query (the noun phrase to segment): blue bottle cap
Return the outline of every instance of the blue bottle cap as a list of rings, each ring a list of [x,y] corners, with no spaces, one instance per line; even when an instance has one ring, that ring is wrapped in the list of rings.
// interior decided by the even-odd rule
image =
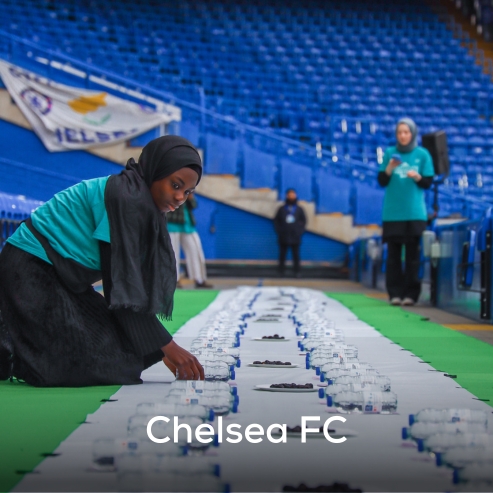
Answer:
[[[310,364],[308,360],[306,360],[306,369],[309,370],[311,368]]]
[[[230,372],[234,372],[234,370],[235,366],[233,365],[231,365],[229,366]]]
[[[419,439],[417,440],[418,452],[424,452],[425,448],[424,445],[424,441],[423,439]]]
[[[238,411],[238,404],[235,402],[234,402],[232,407],[232,411],[233,413],[237,413]]]
[[[333,400],[331,395],[327,395],[326,398],[327,402],[327,406],[330,407],[334,406],[333,405]]]
[[[233,369],[230,373],[230,376],[231,380],[235,380],[235,372]]]
[[[298,341],[298,348],[302,349],[301,348],[301,341]]]
[[[219,436],[216,434],[215,433],[213,440],[213,445],[214,447],[218,447],[220,445],[219,442]]]
[[[459,469],[454,469],[453,474],[453,484],[459,484],[460,480],[460,478]]]
[[[408,429],[407,427],[403,427],[401,432],[401,436],[403,440],[405,440],[409,438]]]
[[[323,388],[319,388],[318,393],[320,399],[323,399],[325,395],[324,389]]]
[[[232,395],[237,396],[238,394],[238,390],[236,386],[231,386],[231,391]]]
[[[215,418],[215,414],[213,410],[211,409],[210,408],[209,415],[209,421],[213,422]]]
[[[224,484],[223,493],[231,493],[231,488],[229,483],[225,483],[227,484]]]
[[[184,446],[182,449],[182,454],[183,456],[187,456],[188,454],[188,446]]]
[[[316,375],[319,376],[320,376],[320,367],[316,367],[315,369],[316,371]]]
[[[308,332],[304,332],[304,337],[307,338],[308,336]]]
[[[322,371],[320,374],[320,382],[325,382],[325,375]]]
[[[239,368],[241,367],[241,359],[238,359],[236,362],[236,367]]]
[[[238,395],[235,395],[234,397],[234,401],[238,406],[239,404],[239,402],[240,400]]]
[[[412,426],[414,424],[415,420],[415,416],[414,414],[410,414],[408,419],[409,425],[410,426]]]
[[[439,467],[441,467],[443,464],[442,454],[438,452],[436,453],[435,454],[436,466]]]
[[[220,464],[214,464],[214,470],[213,475],[217,477],[220,477],[221,471]]]

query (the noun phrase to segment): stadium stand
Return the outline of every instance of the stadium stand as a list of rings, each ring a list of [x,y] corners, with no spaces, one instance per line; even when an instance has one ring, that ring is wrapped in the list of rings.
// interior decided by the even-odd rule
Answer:
[[[423,134],[441,128],[448,133],[451,161],[451,174],[446,184],[454,192],[485,198],[492,192],[493,161],[492,129],[489,121],[491,110],[491,78],[476,62],[477,52],[468,49],[425,3],[400,0],[391,3],[354,0],[343,2],[312,0],[303,3],[272,0],[258,4],[243,0],[180,2],[145,2],[141,4],[105,0],[101,2],[2,0],[3,29],[98,68],[103,68],[237,120],[330,151],[334,164],[349,158],[364,162],[374,169],[378,164],[378,151],[392,140],[395,120],[403,115],[414,117]],[[236,150],[226,139],[239,140],[230,127],[211,119],[205,127],[200,115],[184,110],[182,134],[212,149],[206,160],[212,173],[230,173],[236,171],[235,152],[225,161],[212,157],[225,145]],[[257,176],[261,183],[243,179],[244,186],[272,186],[272,166],[266,157],[264,171]],[[255,146],[261,152],[273,153],[272,145],[263,146],[257,142]],[[442,209],[444,215],[455,211],[445,198]],[[251,175],[247,151],[243,175]],[[281,175],[290,174],[289,165],[282,165]],[[3,37],[0,51],[6,51],[8,40]]]

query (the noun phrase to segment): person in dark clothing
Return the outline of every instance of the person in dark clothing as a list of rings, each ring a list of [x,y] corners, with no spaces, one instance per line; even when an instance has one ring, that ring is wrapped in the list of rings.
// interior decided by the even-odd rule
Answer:
[[[152,141],[144,147],[138,162],[130,159],[121,174],[84,181],[59,193],[32,213],[31,217],[19,227],[0,253],[0,379],[16,378],[39,387],[82,386],[141,383],[140,374],[144,369],[162,360],[179,379],[204,379],[203,368],[195,357],[175,343],[160,321],[171,319],[176,281],[175,258],[167,229],[166,214],[182,205],[198,183],[202,174],[202,164],[197,150],[184,138],[166,135]],[[102,278],[104,299],[91,285]]]
[[[426,227],[427,217],[424,190],[430,188],[434,174],[433,162],[430,153],[424,148],[417,145],[417,126],[409,117],[399,120],[396,129],[397,143],[385,151],[378,176],[378,183],[386,189],[383,208],[383,241],[387,243],[386,289],[387,288],[391,305],[414,305],[418,300],[421,289],[421,283],[419,279],[419,256],[420,238]],[[402,267],[402,251],[405,247],[405,268]]]
[[[287,189],[285,203],[279,208],[274,219],[274,227],[278,237],[279,249],[279,271],[283,277],[285,273],[285,262],[288,250],[291,249],[292,253],[295,276],[300,278],[300,247],[306,224],[306,217],[304,211],[297,203],[297,192],[293,189]]]

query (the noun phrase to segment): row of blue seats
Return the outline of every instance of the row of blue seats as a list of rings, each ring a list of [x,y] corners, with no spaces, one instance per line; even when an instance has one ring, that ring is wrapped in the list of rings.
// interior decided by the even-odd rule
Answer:
[[[324,125],[319,124],[317,129],[317,122],[320,118],[320,113],[313,112],[311,113],[307,112],[300,120],[293,112],[298,110],[294,108],[291,113],[278,116],[275,122],[276,118],[274,115],[274,123],[280,124],[278,126],[286,125],[287,130],[294,132],[292,134],[308,131],[312,128],[316,129],[318,131],[323,131],[327,130]],[[329,108],[332,110],[336,110],[340,112],[345,112],[349,114],[359,115],[362,113],[368,112],[370,116],[373,109],[372,105],[365,105],[363,100],[359,103],[353,100],[348,103],[343,103]],[[387,115],[388,120],[383,119],[384,115],[387,110],[383,104],[376,112],[378,117],[378,112],[382,112],[382,121],[386,121],[390,122],[395,120],[397,113],[403,113],[418,114],[423,109],[416,105],[412,107],[402,105],[400,106],[397,101],[393,108],[392,108],[395,113]],[[350,72],[341,72],[341,75],[346,82],[346,83],[353,84],[367,85],[369,87],[373,87],[376,85],[383,85],[381,80],[374,77],[366,78],[351,76]],[[464,111],[461,111],[462,107],[455,112],[456,117],[459,111],[462,119],[463,118],[467,121],[468,118],[479,121],[478,114],[474,109],[467,110],[464,106]],[[244,103],[254,106],[252,99],[255,97],[254,92],[250,92],[242,95],[242,96],[232,92],[232,96],[235,100],[242,99],[246,102]],[[444,111],[439,106],[434,108],[427,108],[427,113],[431,115],[437,120],[444,115]],[[224,71],[230,70],[233,66],[228,58],[234,56],[234,54],[228,54],[224,57],[219,53],[217,53],[217,57],[224,62]],[[311,74],[303,74],[307,67],[300,64],[296,67],[294,67],[294,72],[299,72],[300,81],[311,77]],[[142,75],[142,68],[146,66],[146,59],[141,59],[135,66],[136,75]],[[470,92],[471,94],[477,91],[477,87],[471,87],[470,83],[471,79],[470,77],[467,85],[464,89],[464,93]],[[111,27],[110,19],[98,19],[98,24],[101,29],[105,29],[105,23]],[[207,25],[207,28],[212,27],[214,25],[218,26],[222,23],[214,19],[209,15],[205,15],[205,17],[210,19],[211,23]],[[417,81],[413,85],[425,87],[429,85],[429,80],[424,81],[425,77],[424,75],[421,80]],[[248,122],[251,119],[260,123],[265,123],[265,120],[269,121],[269,118],[261,117],[256,119],[250,115]],[[209,97],[208,103],[212,108],[220,106],[220,100],[211,101]],[[191,28],[200,28],[201,19],[190,23]],[[471,145],[488,147],[483,141],[477,141],[475,142],[471,142]],[[414,58],[411,60],[405,60],[413,66],[420,66]],[[258,106],[262,104],[261,98],[263,99],[267,94],[259,94],[259,99],[257,102]],[[302,89],[301,85],[292,84],[293,91]],[[253,85],[258,78],[258,73],[250,78]],[[407,32],[405,28],[401,30],[400,36],[406,36]],[[452,88],[456,94],[460,87],[456,85],[452,87]],[[146,78],[144,73],[143,80],[155,81],[152,77]],[[320,33],[320,26],[315,26],[314,31]],[[205,30],[203,28],[198,30],[198,35]],[[432,22],[433,25],[441,26],[438,22]],[[143,24],[149,19],[141,18]],[[251,34],[247,31],[244,31],[244,36]],[[208,60],[214,59],[214,56],[209,55]],[[147,63],[151,64],[153,59],[149,58]],[[448,82],[443,82],[442,88],[446,86]],[[245,68],[242,69],[242,76],[246,72]],[[393,63],[397,63],[397,61],[392,58],[391,60]],[[362,20],[355,20],[362,25]],[[391,130],[385,130],[390,135],[391,135]],[[316,41],[312,40],[313,46],[314,48]],[[465,146],[467,152],[469,141]],[[398,21],[395,26],[401,26]],[[189,49],[192,44],[189,43],[187,45]],[[443,104],[444,106],[448,103],[444,100]],[[440,83],[434,84],[439,88]],[[177,84],[177,88],[184,84]],[[213,48],[213,46],[208,46],[207,49]],[[460,141],[456,144],[463,145]],[[118,6],[116,6],[114,10],[118,10]],[[307,85],[308,91],[311,85]],[[453,95],[450,102],[453,102]],[[140,39],[137,35],[135,39]],[[357,149],[358,145],[353,147]],[[182,17],[186,19],[186,15]],[[72,30],[74,24],[72,22]],[[378,23],[374,25],[378,27]],[[345,31],[344,27],[341,31]],[[190,88],[190,90],[194,90],[194,88]],[[453,114],[446,116],[454,116]],[[268,124],[272,124],[272,122],[268,122]],[[289,96],[294,99],[292,95]],[[456,122],[460,124],[459,120]]]

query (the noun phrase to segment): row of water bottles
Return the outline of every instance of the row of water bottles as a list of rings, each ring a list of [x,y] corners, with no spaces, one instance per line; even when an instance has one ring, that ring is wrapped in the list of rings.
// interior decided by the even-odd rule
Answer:
[[[191,343],[190,352],[195,355],[203,367],[206,381],[220,381],[227,382],[235,379],[235,370],[241,366],[240,351],[240,336],[244,334],[247,326],[247,319],[254,316],[253,305],[260,294],[259,291],[253,293],[251,289],[239,289],[238,296],[229,303],[228,310],[224,309],[214,314],[200,330]]]
[[[326,311],[326,302],[321,304],[315,300],[307,300],[296,305],[290,316],[296,327],[296,332],[300,339],[298,343],[300,350],[306,351],[305,369],[313,369],[320,380],[319,397],[325,400],[328,407],[334,407],[346,412],[359,412],[376,414],[385,413],[394,413],[397,409],[397,395],[391,391],[391,385],[390,378],[381,374],[368,363],[360,362],[358,347],[346,343],[343,331],[337,328],[334,321],[328,319]]]
[[[229,485],[222,480],[220,466],[214,458],[204,455],[211,448],[219,446],[219,441],[214,426],[216,417],[238,412],[239,396],[234,382],[236,370],[241,367],[240,350],[240,335],[245,332],[249,318],[255,315],[253,306],[260,293],[256,290],[240,288],[228,307],[212,315],[192,342],[190,350],[204,366],[205,381],[185,381],[177,380],[170,385],[168,393],[161,402],[138,403],[134,414],[128,418],[127,435],[120,438],[100,438],[93,443],[93,467],[100,471],[116,471],[118,491],[160,491],[164,488],[168,491],[195,491],[200,484],[200,491],[229,491]],[[208,427],[212,436],[210,441],[202,439],[204,426]],[[155,417],[166,417],[170,421],[162,420]],[[149,437],[149,427],[155,441]],[[176,431],[176,424],[180,424],[180,431]],[[202,433],[197,433],[199,426]],[[154,419],[151,428],[149,423]]]
[[[417,413],[409,416],[409,426],[402,429],[402,439],[415,441],[419,452],[425,452],[433,454],[437,467],[447,467],[453,470],[452,477],[454,483],[466,483],[466,489],[477,491],[490,491],[493,486],[493,436],[488,427],[490,412],[482,410],[462,409],[423,409]]]

